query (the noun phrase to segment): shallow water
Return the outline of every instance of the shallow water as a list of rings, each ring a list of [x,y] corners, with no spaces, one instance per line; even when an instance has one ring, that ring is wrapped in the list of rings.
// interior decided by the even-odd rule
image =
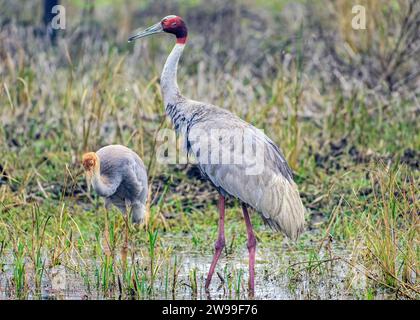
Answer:
[[[323,258],[317,258],[323,262],[309,262],[307,250],[293,251],[286,247],[266,247],[261,244],[257,250],[255,289],[255,299],[356,299],[365,298],[366,286],[367,281],[364,275],[356,271],[340,258],[349,256],[349,252],[340,248],[334,248]],[[206,254],[196,251],[181,250],[176,252],[179,269],[177,285],[174,294],[165,281],[164,277],[159,277],[154,281],[153,291],[142,297],[146,299],[245,299],[249,298],[247,291],[248,269],[248,251],[246,250],[236,251],[229,255],[223,254],[216,269],[220,276],[214,275],[209,293],[205,293],[204,286],[205,278],[212,258],[212,254]],[[100,289],[95,288],[94,281],[95,276],[93,271],[88,276],[91,281],[88,286],[80,273],[65,265],[46,269],[42,281],[42,288],[36,296],[33,289],[23,298],[32,299],[125,299],[131,298],[126,296],[120,297],[117,289],[105,296]],[[14,299],[12,285],[13,267],[10,256],[3,264],[3,270],[0,274],[0,299]],[[195,270],[197,282],[196,290],[192,289],[190,273]],[[146,263],[146,258],[138,257],[136,262],[140,265]],[[387,296],[377,292],[375,298],[385,299]],[[84,260],[89,264],[95,265],[95,261]],[[29,275],[26,280],[31,285],[32,279]],[[31,273],[28,268],[27,273]]]

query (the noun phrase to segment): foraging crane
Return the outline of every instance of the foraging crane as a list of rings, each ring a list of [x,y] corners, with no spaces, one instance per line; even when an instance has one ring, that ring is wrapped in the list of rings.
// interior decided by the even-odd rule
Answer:
[[[127,211],[127,206],[131,206],[132,210],[132,223],[142,223],[145,216],[145,208],[148,190],[148,183],[146,169],[140,157],[133,150],[121,145],[109,145],[100,149],[96,152],[90,152],[83,155],[82,161],[85,172],[88,185],[91,185],[98,195],[105,198],[105,203],[107,210],[113,204],[125,215]]]
[[[188,33],[186,25],[179,16],[171,15],[164,18],[156,24],[142,31],[135,31],[128,42],[150,35],[165,32],[175,35],[176,43],[166,61],[161,76],[161,86],[165,110],[178,134],[182,137],[185,143],[185,152],[194,156],[202,173],[215,187],[219,193],[218,210],[219,208],[218,238],[215,244],[215,251],[205,284],[206,292],[209,287],[217,262],[225,245],[224,222],[225,214],[225,196],[230,195],[242,201],[242,209],[247,231],[247,245],[249,253],[249,292],[253,295],[254,289],[256,241],[247,207],[249,206],[259,212],[264,221],[277,231],[281,231],[294,240],[304,230],[304,207],[300,198],[297,186],[293,180],[292,173],[280,149],[262,132],[230,112],[213,105],[191,100],[181,95],[177,83],[177,72],[178,62],[184,50]],[[208,161],[215,156],[227,156],[230,161]],[[250,153],[255,155],[255,161],[244,152],[246,148],[250,149]],[[239,149],[233,141],[239,136],[239,141]],[[252,166],[259,167],[255,172],[251,172]],[[233,161],[232,157],[236,159],[242,159],[242,161]]]

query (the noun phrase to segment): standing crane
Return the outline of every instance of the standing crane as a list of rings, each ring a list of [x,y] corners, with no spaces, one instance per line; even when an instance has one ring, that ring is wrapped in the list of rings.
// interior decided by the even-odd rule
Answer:
[[[121,145],[109,145],[100,149],[96,152],[90,152],[83,155],[82,163],[85,170],[86,178],[89,186],[91,185],[98,195],[105,198],[105,205],[108,210],[113,203],[125,216],[127,211],[127,206],[131,206],[132,210],[132,223],[142,223],[145,216],[145,208],[148,190],[148,183],[146,170],[142,160],[133,150]]]
[[[247,246],[249,253],[249,293],[254,295],[256,241],[247,207],[253,207],[261,216],[263,220],[275,230],[284,232],[289,238],[296,239],[303,230],[305,221],[304,216],[305,209],[300,198],[297,186],[293,180],[292,173],[280,149],[268,137],[255,127],[228,111],[213,105],[188,99],[181,94],[177,84],[177,73],[178,63],[186,44],[188,32],[186,24],[179,16],[169,15],[156,24],[142,31],[135,31],[128,41],[163,32],[175,35],[176,43],[166,61],[161,76],[161,86],[165,110],[178,134],[183,138],[185,151],[194,156],[204,177],[210,180],[219,193],[218,209],[219,209],[218,236],[215,246],[215,251],[205,284],[207,292],[215,269],[225,243],[224,222],[225,218],[225,198],[228,194],[240,200],[247,231]],[[209,161],[215,154],[244,160],[241,162]],[[256,152],[257,161],[253,161],[243,150],[247,147]],[[242,143],[239,149],[233,142],[239,133]],[[249,172],[250,166],[261,165],[259,172]],[[220,133],[215,137],[212,133]],[[201,139],[206,135],[208,139]]]

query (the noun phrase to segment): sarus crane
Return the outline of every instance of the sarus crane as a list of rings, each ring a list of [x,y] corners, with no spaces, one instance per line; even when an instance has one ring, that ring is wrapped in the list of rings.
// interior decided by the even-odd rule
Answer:
[[[133,150],[121,145],[108,145],[100,149],[96,152],[88,152],[83,155],[82,162],[85,172],[88,185],[91,185],[98,195],[105,198],[105,205],[108,210],[113,203],[125,216],[127,212],[127,207],[131,206],[131,217],[133,223],[142,223],[145,216],[146,205],[148,190],[148,182],[146,170],[142,160]]]
[[[178,134],[183,138],[186,154],[194,156],[204,177],[210,180],[219,193],[218,209],[220,214],[218,224],[218,236],[215,246],[215,251],[205,284],[207,293],[218,260],[225,245],[224,221],[225,217],[225,198],[228,194],[240,200],[247,231],[247,246],[249,253],[249,294],[254,295],[256,241],[247,207],[253,207],[261,216],[264,221],[275,230],[284,232],[289,238],[296,239],[303,230],[305,222],[304,215],[305,210],[296,185],[293,180],[292,172],[278,146],[258,129],[226,110],[213,105],[188,99],[181,94],[177,84],[177,73],[178,63],[187,42],[187,26],[180,16],[170,15],[165,17],[159,22],[144,30],[135,30],[128,41],[163,32],[175,35],[176,43],[167,59],[162,72],[160,82],[165,110]],[[209,161],[215,154],[243,160],[241,161]],[[254,161],[243,152],[247,148],[254,152]],[[237,147],[233,141],[240,134],[241,147]],[[258,172],[249,172],[250,167],[260,165]]]

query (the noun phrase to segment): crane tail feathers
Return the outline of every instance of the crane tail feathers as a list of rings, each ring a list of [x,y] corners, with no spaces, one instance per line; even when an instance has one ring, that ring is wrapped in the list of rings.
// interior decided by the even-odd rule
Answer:
[[[272,228],[277,231],[283,231],[291,240],[296,240],[303,231],[305,224],[305,209],[302,203],[297,186],[292,180],[291,182],[280,179],[272,187],[272,191],[266,193],[266,196],[271,199],[264,199],[269,201],[262,201],[267,205],[263,207],[261,211],[263,220]]]

